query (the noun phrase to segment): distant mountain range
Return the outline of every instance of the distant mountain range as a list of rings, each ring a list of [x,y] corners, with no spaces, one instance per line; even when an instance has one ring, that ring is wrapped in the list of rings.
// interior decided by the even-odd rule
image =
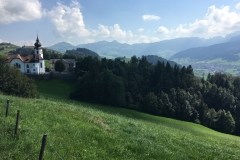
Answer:
[[[132,45],[124,43],[120,43],[116,41],[109,42],[105,41],[95,42],[97,43],[82,44],[75,46],[65,42],[58,43],[52,46],[48,47],[48,48],[59,51],[63,53],[67,50],[78,48],[86,48],[91,50],[99,54],[100,56],[110,58],[115,58],[121,56],[123,56],[130,57],[134,55],[138,56],[147,55],[156,55],[167,59],[174,55],[176,53],[190,48],[206,46],[223,42],[227,39],[219,37],[218,37],[210,39],[203,39],[194,37],[191,37],[187,38],[180,38],[168,40],[152,43],[146,43],[132,44]]]
[[[231,39],[234,41],[229,41],[229,42],[212,45],[205,47],[200,47],[188,49],[177,53],[170,58],[172,60],[186,59],[190,59],[199,61],[219,59],[230,61],[236,61],[240,59],[240,39],[236,40],[237,39]]]
[[[132,45],[124,43],[120,43],[116,41],[109,42],[105,41],[95,42],[96,43],[80,44],[75,46],[69,43],[64,42],[58,43],[52,46],[48,47],[48,48],[59,51],[64,53],[68,50],[79,48],[86,48],[91,50],[99,54],[100,56],[110,58],[122,57],[127,56],[125,57],[130,57],[134,55],[138,56],[147,55],[156,55],[163,58],[172,60],[180,58],[191,58],[199,60],[206,59],[222,58],[228,60],[234,60],[239,57],[236,55],[239,50],[238,44],[240,41],[240,32],[236,32],[228,35],[225,37],[216,37],[209,39],[197,38],[195,37],[179,38],[152,43],[144,43],[132,44]]]
[[[65,53],[67,49],[68,50],[71,50],[77,48],[77,47],[69,43],[65,42],[62,42],[58,43],[49,47],[46,48],[52,49],[58,51],[62,53]]]

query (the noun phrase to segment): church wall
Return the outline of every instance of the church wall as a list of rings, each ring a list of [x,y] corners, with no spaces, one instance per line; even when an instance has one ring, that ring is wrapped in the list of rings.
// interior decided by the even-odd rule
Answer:
[[[17,68],[23,73],[25,72],[25,66],[23,62],[19,59],[13,59],[10,63],[10,65]],[[19,64],[19,65],[18,66],[18,64]]]
[[[39,63],[39,72],[40,72],[40,74],[42,74],[45,73],[45,61],[44,60],[40,60],[40,63]],[[42,65],[41,65],[42,62]],[[41,67],[41,66],[43,66]]]

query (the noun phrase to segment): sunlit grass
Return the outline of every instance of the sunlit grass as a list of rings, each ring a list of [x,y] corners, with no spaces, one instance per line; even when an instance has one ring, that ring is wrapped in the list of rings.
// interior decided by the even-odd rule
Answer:
[[[49,160],[60,159],[87,159],[91,160],[96,159],[175,159],[239,159],[240,151],[240,141],[239,137],[220,133],[209,129],[200,125],[166,118],[153,116],[146,114],[121,108],[115,108],[66,100],[53,99],[49,100],[41,99],[25,99],[0,95],[0,100],[2,103],[9,98],[11,102],[10,113],[8,118],[4,118],[4,109],[2,108],[0,114],[0,151],[1,159],[37,159],[39,153],[42,135],[47,134],[48,136],[46,150],[44,158]],[[16,112],[18,109],[21,111],[20,134],[18,139],[13,135]]]

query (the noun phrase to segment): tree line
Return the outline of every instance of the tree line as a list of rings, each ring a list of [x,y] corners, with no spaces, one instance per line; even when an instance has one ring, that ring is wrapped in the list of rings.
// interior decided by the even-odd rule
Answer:
[[[147,61],[146,57],[137,58],[135,55],[127,62],[119,58],[113,59],[108,59],[104,58],[100,60],[92,57],[78,58],[75,72],[78,79],[78,83],[75,91],[70,94],[70,98],[78,100],[128,108],[133,109],[152,114],[162,116],[198,123],[219,131],[239,135],[240,133],[240,78],[220,73],[212,75],[208,75],[207,79],[195,77],[191,66],[183,67],[176,65],[172,67],[169,63],[159,62],[155,65],[153,65]]]

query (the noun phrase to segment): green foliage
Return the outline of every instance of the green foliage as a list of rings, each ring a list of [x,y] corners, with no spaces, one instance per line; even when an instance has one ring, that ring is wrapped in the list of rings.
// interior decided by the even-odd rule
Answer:
[[[86,74],[79,82],[77,90],[73,93],[71,94],[73,98],[82,100],[86,101],[90,101],[100,103],[117,106],[124,106],[125,104],[125,93],[123,81],[120,78],[109,71],[105,70],[99,74],[95,75],[91,74]]]
[[[97,53],[85,48],[76,48],[78,49],[66,50],[66,53],[65,53],[63,58],[70,59],[77,59],[81,58],[88,57],[98,58],[99,56]]]
[[[240,134],[240,127],[236,127],[240,122],[240,115],[237,111],[240,107],[240,79],[220,73],[216,73],[215,75],[208,75],[207,80],[195,77],[191,66],[184,67],[176,66],[171,66],[170,63],[163,63],[159,62],[155,65],[153,65],[148,62],[146,57],[138,58],[134,56],[127,62],[120,59],[110,60],[104,58],[100,60],[90,57],[78,59],[76,67],[76,74],[79,78],[79,84],[75,91],[71,94],[71,98],[92,102],[124,107],[134,109],[152,114],[175,118],[203,124],[216,130],[227,133]],[[227,122],[229,127],[228,129],[225,124],[222,126],[219,122],[221,119],[220,109],[226,112],[222,117],[229,117],[225,118],[234,123]],[[233,122],[230,117],[233,117]]]
[[[48,135],[44,159],[58,160],[59,159],[89,159],[93,160],[104,159],[133,159],[131,160],[147,159],[224,159],[238,160],[240,153],[240,137],[220,133],[196,124],[145,114],[130,110],[119,108],[114,108],[103,106],[58,99],[49,100],[39,99],[28,99],[12,97],[0,95],[0,102],[10,99],[11,105],[10,113],[8,119],[3,116],[3,109],[0,109],[0,154],[2,160],[17,159],[38,159],[38,155],[40,150],[41,140],[44,133]],[[13,134],[16,112],[20,108],[21,118],[20,125],[21,125],[19,138],[16,138]]]
[[[227,112],[224,110],[220,110],[217,112],[213,109],[211,109],[207,112],[205,122],[206,123],[208,124],[205,124],[212,128],[220,131],[226,133],[233,133],[235,129],[235,121],[232,115],[228,110]]]
[[[57,60],[54,65],[54,67],[55,71],[62,72],[65,70],[65,66],[63,61],[61,60]]]
[[[43,49],[43,57],[45,60],[56,59],[60,59],[64,56],[62,54],[56,51],[44,48]]]
[[[153,92],[149,92],[144,98],[143,103],[143,107],[142,107],[145,112],[153,114],[159,114],[161,112],[158,108],[159,105],[158,98]]]
[[[218,113],[218,118],[216,126],[220,132],[221,131],[227,133],[233,133],[235,128],[235,121],[232,116],[230,112],[229,111],[227,112],[224,110],[220,110]]]
[[[8,94],[15,95],[23,97],[37,97],[38,93],[36,89],[36,87],[32,80],[27,77],[14,68],[9,67],[9,66],[2,63],[0,63],[0,91],[1,91]]]
[[[66,99],[68,98],[70,93],[74,90],[75,86],[75,82],[74,81],[70,81],[57,79],[50,79],[46,80],[35,80],[35,81],[37,88],[37,89],[41,95],[42,96],[45,98],[62,98]]]
[[[16,46],[10,43],[0,43],[0,57],[2,55],[6,55],[10,52],[16,50],[17,47],[18,49],[18,46]]]

